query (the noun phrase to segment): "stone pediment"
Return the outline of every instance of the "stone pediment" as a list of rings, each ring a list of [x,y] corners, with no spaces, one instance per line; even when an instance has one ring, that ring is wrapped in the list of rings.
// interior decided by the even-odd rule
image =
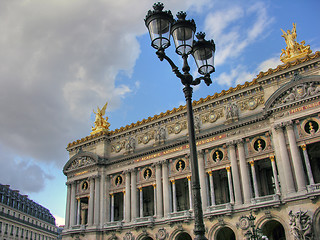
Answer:
[[[94,165],[102,161],[102,159],[97,155],[93,153],[89,152],[83,152],[81,151],[69,159],[69,160],[64,167],[63,171],[64,173],[68,172],[72,170],[82,169],[82,168]]]
[[[282,86],[269,97],[265,104],[265,113],[270,114],[275,111],[295,105],[300,104],[298,103],[311,100],[317,98],[319,98],[320,94],[320,76],[316,75],[312,76],[301,77],[300,75],[295,75],[293,79],[289,82]]]

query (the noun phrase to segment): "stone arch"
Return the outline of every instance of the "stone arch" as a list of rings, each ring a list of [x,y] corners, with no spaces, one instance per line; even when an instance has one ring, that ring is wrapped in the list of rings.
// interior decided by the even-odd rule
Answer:
[[[171,240],[181,240],[185,238],[181,238],[181,237],[186,236],[190,236],[190,239],[192,239],[191,235],[185,230],[183,229],[177,229],[173,231],[170,235],[168,239]],[[187,240],[189,239],[187,238],[185,239]]]
[[[214,225],[213,225],[209,231],[208,234],[208,239],[210,240],[214,240],[218,239],[219,235],[219,231],[225,229],[230,229],[230,230],[226,230],[230,232],[231,229],[234,235],[234,239],[239,239],[239,237],[235,228],[231,225],[227,223],[218,223]],[[222,234],[221,231],[220,234]],[[228,240],[228,238],[225,239]],[[233,239],[232,237],[231,239]]]
[[[271,216],[273,217],[268,216],[264,216],[258,220],[256,224],[256,226],[260,228],[261,229],[263,234],[267,236],[269,240],[284,240],[289,238],[290,234],[290,230],[287,226],[286,222],[281,218],[277,216]]]
[[[236,236],[234,231],[229,227],[228,226],[224,226],[224,227],[218,229],[215,234],[214,239],[215,240],[236,240]]]
[[[180,232],[175,238],[175,240],[192,240],[192,237],[186,232]]]
[[[314,213],[312,218],[313,232],[314,236],[320,236],[320,206]]]
[[[153,240],[156,239],[152,237],[147,233],[141,233],[141,234],[137,236],[136,240]]]

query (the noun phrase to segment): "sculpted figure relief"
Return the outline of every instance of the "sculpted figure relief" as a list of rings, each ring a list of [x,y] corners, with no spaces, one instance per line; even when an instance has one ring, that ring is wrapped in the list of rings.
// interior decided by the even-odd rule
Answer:
[[[104,117],[107,106],[108,103],[106,103],[101,110],[99,109],[101,108],[97,107],[97,111],[96,113],[93,109],[93,113],[94,112],[96,116],[95,115],[94,127],[92,127],[92,131],[91,134],[94,134],[101,131],[105,131],[109,129],[110,125],[111,124],[106,121],[108,121],[108,117]]]
[[[237,120],[239,116],[239,109],[236,103],[229,103],[225,106],[226,118],[227,120],[231,120],[233,119]]]
[[[294,214],[291,210],[289,213],[289,224],[291,228],[291,233],[293,236],[295,240],[311,240],[313,239],[312,232],[312,222],[311,218],[307,213],[300,210],[296,213]]]

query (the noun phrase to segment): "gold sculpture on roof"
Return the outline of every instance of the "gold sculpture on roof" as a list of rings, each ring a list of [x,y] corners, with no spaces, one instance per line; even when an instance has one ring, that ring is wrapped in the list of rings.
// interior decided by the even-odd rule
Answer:
[[[290,32],[290,30],[285,31],[281,29],[283,33],[282,37],[286,38],[285,39],[286,45],[287,43],[286,49],[282,49],[282,52],[280,56],[280,60],[285,63],[290,62],[297,59],[305,56],[311,53],[310,45],[305,46],[305,41],[301,41],[300,45],[296,40],[297,35],[296,32],[296,25],[297,24],[293,23],[293,28]]]
[[[97,107],[97,111],[96,113],[93,109],[93,113],[94,112],[96,116],[95,115],[94,127],[92,127],[92,131],[91,134],[95,134],[102,131],[106,132],[109,130],[110,124],[109,122],[108,124],[108,117],[106,117],[104,118],[105,113],[108,103],[106,103],[101,110],[99,109],[101,108]]]

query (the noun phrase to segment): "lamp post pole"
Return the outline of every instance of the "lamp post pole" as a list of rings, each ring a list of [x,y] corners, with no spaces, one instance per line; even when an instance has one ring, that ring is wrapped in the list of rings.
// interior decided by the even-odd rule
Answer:
[[[190,151],[191,173],[192,189],[194,216],[194,235],[196,240],[208,240],[205,236],[205,228],[204,224],[200,190],[199,172],[196,145],[192,101],[192,96],[193,90],[192,85],[199,85],[202,79],[208,86],[212,83],[210,76],[215,70],[214,65],[214,59],[215,45],[213,40],[208,41],[204,40],[205,34],[201,32],[197,34],[198,41],[193,41],[196,26],[193,20],[185,20],[186,13],[180,11],[177,15],[178,20],[174,20],[170,11],[163,11],[163,3],[157,3],[153,5],[154,11],[150,10],[146,16],[145,23],[149,31],[151,42],[151,46],[158,50],[156,53],[160,61],[166,60],[170,65],[172,70],[184,86],[183,91],[186,99],[189,142]],[[183,61],[182,74],[174,63],[165,53],[165,49],[170,46],[170,38],[171,34],[174,40],[176,49],[176,53],[182,57]],[[190,72],[190,68],[188,64],[188,56],[192,53],[197,65],[199,74],[204,75],[194,79]]]

